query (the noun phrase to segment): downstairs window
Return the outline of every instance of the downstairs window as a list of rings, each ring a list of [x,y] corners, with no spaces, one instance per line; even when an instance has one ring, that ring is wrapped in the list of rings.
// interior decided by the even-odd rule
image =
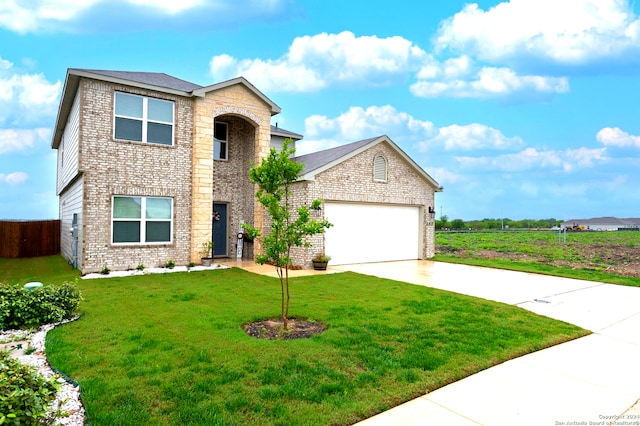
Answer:
[[[112,240],[113,244],[132,243],[170,243],[172,234],[173,198],[155,197],[113,196],[112,225]]]

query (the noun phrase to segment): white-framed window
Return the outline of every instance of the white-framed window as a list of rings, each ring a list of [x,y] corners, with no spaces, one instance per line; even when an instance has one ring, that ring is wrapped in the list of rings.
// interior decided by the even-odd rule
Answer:
[[[146,197],[114,195],[112,202],[112,243],[117,244],[170,243],[172,239],[173,223],[173,199],[166,197]]]
[[[214,151],[213,158],[216,160],[228,160],[228,127],[227,123],[215,121],[214,124]]]
[[[114,139],[169,145],[173,145],[174,135],[174,102],[120,92],[115,92],[114,125]]]
[[[387,182],[387,161],[383,156],[379,155],[374,158],[373,176],[375,181]]]

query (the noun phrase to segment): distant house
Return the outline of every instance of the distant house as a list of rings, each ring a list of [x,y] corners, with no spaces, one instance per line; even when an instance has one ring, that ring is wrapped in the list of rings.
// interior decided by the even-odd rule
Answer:
[[[587,230],[608,231],[613,231],[631,229],[640,229],[640,218],[629,218],[623,219],[612,217],[599,217],[601,218],[581,219],[573,219],[563,222],[561,228],[582,227]]]
[[[250,162],[258,163],[268,155],[270,147],[280,148],[285,138],[302,139],[301,135],[271,125],[271,117],[281,112],[279,107],[243,77],[207,86],[201,86],[161,73],[68,69],[51,147],[57,150],[57,189],[62,232],[61,253],[84,273],[95,272],[106,266],[112,269],[130,269],[139,265],[158,266],[170,259],[179,264],[199,261],[202,242],[215,241],[215,256],[236,257],[238,229],[243,221],[264,230],[266,220],[263,207],[255,202],[255,189],[248,177]],[[333,257],[332,263],[344,263],[426,258],[434,255],[434,194],[443,189],[386,135],[297,158],[307,166],[294,189],[295,202],[306,202],[319,197],[325,199],[321,210],[316,213],[336,224],[325,235],[315,236],[312,250],[296,250],[294,262],[308,267],[315,251],[325,251]],[[262,250],[258,240],[253,250]]]

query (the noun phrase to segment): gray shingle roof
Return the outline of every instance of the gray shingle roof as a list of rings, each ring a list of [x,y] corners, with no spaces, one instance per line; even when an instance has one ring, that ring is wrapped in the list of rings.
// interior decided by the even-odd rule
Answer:
[[[121,79],[154,86],[187,92],[191,92],[198,89],[202,88],[202,86],[174,77],[164,73],[148,72],[117,71],[107,70],[77,69],[80,71]]]
[[[562,224],[565,226],[576,224],[585,225],[608,225],[612,226],[616,225],[621,227],[630,226],[640,226],[640,218],[628,218],[606,217],[598,217],[600,218],[580,219],[571,219],[563,222]]]
[[[299,156],[294,158],[294,160],[305,165],[302,175],[318,169],[349,154],[379,138],[380,137],[375,137],[332,148],[325,150]]]
[[[273,135],[281,136],[286,138],[290,138],[298,140],[303,138],[303,135],[292,132],[284,129],[280,127],[271,125],[270,128],[270,133]]]

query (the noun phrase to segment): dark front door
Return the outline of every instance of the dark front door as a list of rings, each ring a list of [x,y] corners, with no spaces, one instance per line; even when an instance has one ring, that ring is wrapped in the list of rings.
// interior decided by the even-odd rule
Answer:
[[[214,256],[228,256],[227,245],[227,241],[228,205],[226,204],[218,204],[214,203],[212,219],[212,230],[214,246]]]

